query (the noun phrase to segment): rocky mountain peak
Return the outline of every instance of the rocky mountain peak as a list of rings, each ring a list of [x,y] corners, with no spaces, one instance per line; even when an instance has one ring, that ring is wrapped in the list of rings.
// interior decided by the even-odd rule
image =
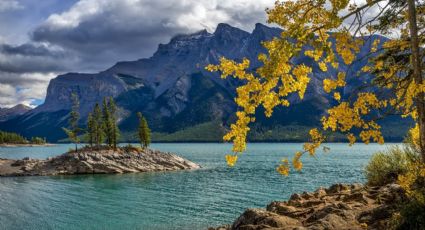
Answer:
[[[226,23],[219,23],[216,28],[214,35],[218,37],[244,37],[249,36],[249,33],[236,27],[234,27]]]
[[[0,121],[4,121],[15,117],[23,114],[31,110],[31,107],[21,104],[19,104],[15,106],[10,108],[0,108]]]

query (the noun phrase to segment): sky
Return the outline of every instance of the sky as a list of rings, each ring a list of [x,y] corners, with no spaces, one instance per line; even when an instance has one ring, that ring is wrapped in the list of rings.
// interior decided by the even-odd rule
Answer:
[[[34,107],[44,101],[49,80],[60,74],[68,72],[82,72],[89,73],[102,71],[119,61],[135,60],[151,56],[160,43],[167,43],[175,34],[190,33],[204,29],[213,32],[218,23],[226,23],[251,32],[256,22],[265,23],[266,19],[265,8],[273,6],[274,0],[0,0],[0,107],[10,107],[20,103]]]

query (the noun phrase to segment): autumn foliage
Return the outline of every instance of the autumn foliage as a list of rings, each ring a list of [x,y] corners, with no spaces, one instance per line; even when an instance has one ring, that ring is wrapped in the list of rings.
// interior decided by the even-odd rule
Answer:
[[[295,94],[302,100],[312,77],[313,65],[317,65],[321,71],[329,76],[322,80],[324,91],[332,96],[336,105],[329,109],[318,127],[310,131],[310,141],[304,144],[303,149],[295,154],[293,160],[284,159],[277,169],[281,174],[288,175],[291,167],[296,170],[302,169],[302,157],[306,154],[313,155],[325,140],[324,131],[344,132],[351,146],[357,141],[385,143],[378,121],[388,115],[398,115],[404,117],[410,117],[418,123],[413,130],[424,161],[425,157],[425,113],[424,98],[425,86],[422,75],[422,52],[419,48],[424,44],[425,7],[424,3],[412,0],[398,1],[369,0],[363,5],[350,4],[349,0],[293,0],[291,1],[277,1],[273,9],[267,9],[268,22],[279,25],[282,29],[280,37],[262,43],[268,52],[259,55],[258,59],[263,64],[253,72],[248,59],[244,59],[240,63],[223,57],[218,65],[210,65],[205,68],[210,71],[219,71],[222,78],[232,77],[243,80],[244,84],[237,88],[237,96],[235,100],[240,109],[236,114],[238,120],[230,126],[230,131],[224,136],[224,140],[233,142],[233,153],[226,156],[227,163],[232,166],[236,163],[239,154],[245,151],[250,122],[255,122],[255,113],[259,107],[264,107],[266,117],[272,116],[273,110],[279,106],[290,107],[289,97]],[[367,59],[368,63],[356,76],[365,82],[353,95],[343,96],[347,80],[345,71],[339,68],[340,63],[349,66],[359,59]],[[374,34],[386,35],[389,39],[382,40],[376,39],[371,42],[370,52],[364,57],[358,56],[363,45],[372,39]],[[301,55],[306,55],[313,60],[312,64],[305,63],[294,64],[293,59]]]

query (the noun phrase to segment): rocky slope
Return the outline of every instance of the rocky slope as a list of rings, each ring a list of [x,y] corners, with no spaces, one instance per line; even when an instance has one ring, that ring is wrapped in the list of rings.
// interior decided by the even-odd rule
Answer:
[[[216,228],[211,228],[208,230],[258,230],[262,229],[275,230],[300,230],[309,229],[314,230],[371,229],[389,229],[389,220],[396,209],[397,211],[396,203],[404,200],[404,193],[400,186],[396,184],[391,184],[380,187],[368,187],[361,184],[354,184],[350,185],[342,184],[336,184],[326,189],[320,188],[314,192],[305,192],[301,194],[293,194],[288,201],[276,201],[269,204],[266,209],[247,209],[233,224]]]
[[[71,92],[79,94],[81,108],[82,124],[84,124],[87,115],[96,102],[100,102],[105,95],[115,97],[120,113],[120,129],[125,132],[134,131],[137,123],[136,112],[142,112],[147,119],[153,132],[174,133],[187,128],[217,120],[224,127],[228,127],[234,121],[236,108],[234,101],[235,88],[242,83],[232,78],[223,80],[217,73],[206,72],[204,67],[209,64],[217,64],[222,56],[240,61],[244,56],[251,60],[253,70],[261,64],[257,59],[258,54],[266,52],[260,43],[280,35],[280,29],[257,24],[252,32],[247,32],[226,24],[219,24],[213,34],[205,30],[193,34],[177,35],[167,44],[160,44],[152,57],[133,61],[119,62],[107,70],[93,74],[68,73],[51,80],[44,103],[30,112],[5,122],[0,122],[0,129],[17,132],[25,136],[36,136],[47,137],[50,143],[66,137],[61,128],[67,126],[66,118],[71,105]],[[320,118],[334,101],[322,91],[322,79],[333,73],[322,73],[310,58],[302,55],[292,61],[297,64],[304,63],[313,67],[312,79],[302,103],[295,94],[289,99],[294,104],[289,108],[275,110],[271,119],[266,119],[261,110],[258,111],[257,122],[264,132],[278,126],[298,125],[311,127],[320,123]],[[357,73],[368,61],[364,58],[349,66],[340,61],[339,71],[347,72],[348,88],[342,93],[345,98],[362,82],[370,80],[370,76],[366,75],[357,76]],[[359,53],[359,58],[369,53],[372,42],[376,39],[385,40],[382,36],[369,37]]]
[[[128,173],[177,170],[196,169],[200,169],[199,165],[173,154],[146,149],[142,150],[134,148],[122,148],[115,150],[98,150],[100,151],[86,149],[78,152],[71,152],[52,158],[45,160],[41,160],[25,158],[21,160],[0,159],[0,176],[35,176],[58,175],[87,174],[105,174]]]

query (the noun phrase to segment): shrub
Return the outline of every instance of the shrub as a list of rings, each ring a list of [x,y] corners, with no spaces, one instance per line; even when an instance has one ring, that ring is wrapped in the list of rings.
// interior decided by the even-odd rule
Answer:
[[[387,184],[392,183],[397,181],[399,175],[402,175],[408,172],[409,165],[415,157],[416,154],[414,152],[410,147],[406,146],[402,147],[398,146],[394,146],[382,152],[378,152],[374,154],[365,169],[365,174],[369,185],[378,186]]]
[[[406,144],[402,147],[398,146],[392,147],[383,152],[379,152],[373,155],[365,170],[367,180],[369,185],[379,186],[394,182],[399,184],[403,189],[407,199],[397,204],[399,211],[394,214],[389,222],[391,229],[425,229],[425,166],[421,159],[417,148],[408,139]]]

